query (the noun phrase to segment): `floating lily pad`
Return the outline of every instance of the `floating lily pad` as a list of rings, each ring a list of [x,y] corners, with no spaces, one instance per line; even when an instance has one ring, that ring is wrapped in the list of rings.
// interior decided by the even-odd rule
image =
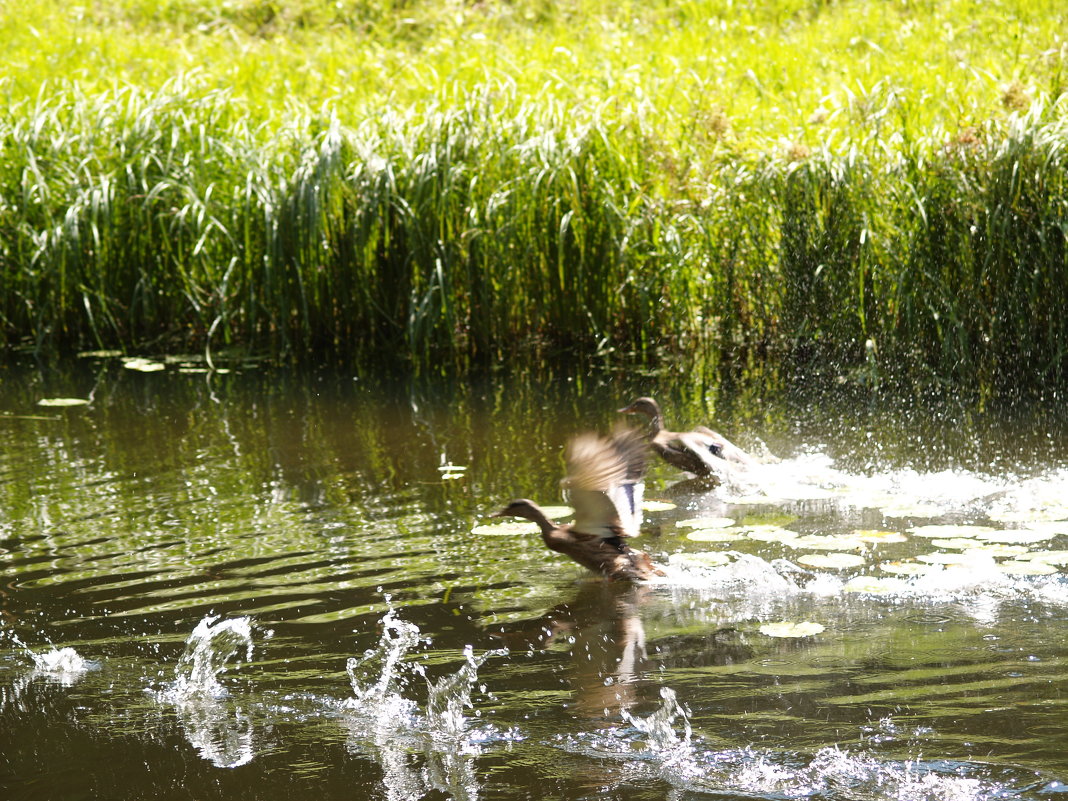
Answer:
[[[958,537],[949,539],[938,539],[932,540],[931,545],[937,548],[949,550],[960,550],[962,551],[967,549],[976,548],[976,540],[964,537]]]
[[[943,513],[943,509],[933,504],[925,503],[899,503],[895,504],[878,507],[884,516],[893,518],[906,517],[935,517]]]
[[[853,554],[836,552],[830,553],[806,554],[796,559],[800,563],[812,567],[834,569],[846,569],[863,565],[867,562],[863,557]]]
[[[1029,547],[1022,545],[1017,545],[994,543],[987,543],[975,544],[974,542],[963,551],[966,554],[972,554],[983,555],[996,558],[1010,557],[1017,558],[1029,553]]]
[[[800,536],[797,532],[776,526],[754,526],[745,528],[748,538],[760,542],[774,542],[788,544],[798,539]]]
[[[574,509],[566,505],[550,505],[541,507],[546,516],[552,520],[555,520],[569,517],[574,514]]]
[[[140,357],[132,357],[124,359],[123,366],[127,369],[143,372],[154,372],[161,371],[166,369],[166,365],[160,362]]]
[[[1001,572],[1011,575],[1047,575],[1059,572],[1058,568],[1054,565],[1044,562],[1032,560],[1025,561],[1019,560],[1011,560],[1000,563],[997,567]]]
[[[726,528],[734,525],[734,519],[726,517],[700,517],[677,521],[676,526],[700,529]]]
[[[507,521],[505,522],[479,525],[472,529],[472,533],[480,535],[497,536],[508,536],[530,534],[539,532],[539,527],[531,521]]]
[[[885,572],[897,575],[912,576],[917,576],[924,575],[942,570],[941,566],[933,564],[904,561],[892,561],[879,564],[879,568]]]
[[[645,511],[652,512],[669,511],[676,508],[676,504],[670,502],[657,500],[645,500],[642,504],[642,509]]]
[[[739,531],[727,529],[700,529],[687,533],[686,538],[692,541],[705,542],[733,542],[744,538],[746,535]]]
[[[670,564],[686,567],[697,567],[702,568],[719,567],[730,563],[731,557],[726,553],[718,551],[709,551],[707,552],[681,553],[674,554],[669,557]]]
[[[70,407],[87,405],[90,401],[86,399],[76,398],[44,398],[37,402],[37,406],[50,407]]]
[[[996,530],[979,537],[985,542],[1008,544],[1027,544],[1045,541],[1057,536],[1057,532],[1045,531],[1039,531],[1028,529],[1009,529],[1005,530]]]
[[[759,629],[760,633],[770,637],[781,638],[799,638],[813,636],[824,631],[825,627],[821,624],[813,622],[800,622],[796,623],[784,622],[762,624]]]
[[[119,350],[91,350],[89,351],[84,351],[77,354],[77,358],[96,358],[100,359],[121,357],[124,353]]]
[[[866,543],[877,544],[888,544],[905,542],[909,539],[906,535],[900,532],[883,530],[853,530],[852,535],[861,541]]]
[[[857,537],[842,535],[805,535],[786,542],[788,547],[831,551],[856,550],[863,549],[866,544]]]
[[[969,538],[980,537],[984,534],[992,533],[996,530],[992,527],[972,525],[950,524],[934,524],[930,525],[915,526],[908,529],[909,533],[918,537],[934,539]]]
[[[1059,521],[1035,521],[1026,523],[1022,530],[1041,532],[1047,532],[1054,536],[1061,535],[1068,535],[1068,521],[1057,520]]]
[[[455,480],[463,478],[468,468],[465,466],[451,464],[452,462],[438,466],[437,469],[441,474],[441,480]]]
[[[969,554],[957,553],[934,552],[930,553],[917,555],[917,559],[928,564],[947,565],[959,565],[974,564],[994,561],[989,555],[972,553]]]
[[[908,586],[903,580],[896,578],[883,578],[868,576],[857,576],[847,581],[843,587],[843,592],[879,594],[890,594],[904,591]]]
[[[785,526],[798,520],[799,516],[795,514],[787,513],[780,511],[757,513],[750,513],[745,515],[741,522],[741,525],[753,528],[769,527],[780,528]]]
[[[1026,559],[1032,561],[1039,561],[1044,563],[1063,566],[1068,565],[1068,550],[1053,550],[1049,551],[1040,551],[1029,553]]]

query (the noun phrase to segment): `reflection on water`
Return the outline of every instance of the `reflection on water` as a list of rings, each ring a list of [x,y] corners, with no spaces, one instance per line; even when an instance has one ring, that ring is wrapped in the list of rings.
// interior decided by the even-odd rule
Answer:
[[[965,799],[1055,797],[1067,782],[1068,588],[1068,424],[1061,418],[977,416],[894,406],[804,403],[758,382],[729,394],[620,372],[507,381],[442,380],[375,386],[353,375],[134,373],[104,360],[67,371],[9,371],[0,392],[0,775],[17,797],[158,797],[177,785],[194,798],[228,798],[686,798],[704,793],[756,798]],[[646,514],[641,547],[670,567],[665,579],[639,586],[607,584],[545,549],[536,536],[479,536],[471,530],[511,496],[559,503],[563,443],[578,430],[609,430],[625,400],[649,392],[661,398],[673,422],[713,424],[741,446],[782,456],[713,491],[655,463],[645,495],[673,503]],[[816,636],[773,638],[760,630],[767,623],[822,625]],[[87,407],[40,408],[43,397],[89,397]]]

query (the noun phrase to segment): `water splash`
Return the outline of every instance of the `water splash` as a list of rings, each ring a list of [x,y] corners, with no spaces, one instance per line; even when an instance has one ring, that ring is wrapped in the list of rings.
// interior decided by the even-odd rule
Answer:
[[[750,797],[789,799],[849,798],[870,801],[989,801],[995,798],[1019,798],[1023,788],[1036,787],[1039,775],[1022,769],[1012,776],[1004,769],[978,763],[911,760],[884,760],[865,752],[853,753],[833,746],[819,750],[807,761],[795,752],[760,751],[751,747],[717,750],[706,746],[692,731],[688,713],[670,688],[661,688],[662,705],[647,717],[622,714],[626,726],[557,738],[564,750],[618,763],[621,767],[609,784],[622,785],[656,779],[688,793],[738,793]]]
[[[38,680],[65,688],[71,687],[80,680],[87,671],[97,667],[97,663],[85,659],[72,647],[56,648],[50,645],[49,650],[40,652],[34,650],[24,643],[14,632],[8,631],[7,637],[33,661],[34,669],[18,677],[9,685],[0,688],[0,710],[22,703],[23,696],[31,685]]]
[[[659,753],[663,753],[681,749],[690,750],[692,731],[688,712],[678,701],[674,690],[664,686],[659,692],[663,701],[661,706],[647,717],[636,716],[626,711],[622,712],[622,718],[644,735],[644,744],[648,750]],[[681,721],[681,734],[676,731],[676,721]]]
[[[471,645],[466,645],[464,651],[465,664],[455,673],[444,677],[432,684],[428,683],[429,692],[426,707],[426,719],[429,730],[436,736],[455,738],[465,734],[468,722],[464,710],[472,707],[471,696],[477,677],[478,668],[490,657],[508,655],[508,649],[497,649],[484,652],[481,656],[475,657]]]
[[[360,706],[382,705],[387,699],[395,695],[396,688],[404,689],[407,685],[407,678],[410,672],[422,673],[420,665],[408,665],[403,661],[409,652],[423,641],[419,628],[414,624],[399,619],[391,607],[381,621],[382,633],[376,648],[366,650],[362,658],[351,658],[347,661],[346,668],[354,694],[354,702]]]
[[[414,675],[426,676],[422,664],[405,661],[408,654],[425,640],[416,625],[402,620],[391,607],[381,621],[382,631],[378,644],[358,659],[349,659],[346,665],[354,695],[344,703],[342,723],[349,731],[349,749],[372,755],[383,769],[382,790],[387,801],[415,801],[434,789],[461,801],[476,801],[480,788],[473,758],[481,753],[481,744],[498,733],[491,726],[473,729],[464,711],[473,708],[471,697],[477,684],[479,667],[490,657],[508,653],[504,650],[493,650],[476,657],[470,644],[464,648],[464,665],[434,682],[426,681],[428,696],[424,709],[404,694],[411,690],[410,681]]]
[[[252,719],[242,704],[224,701],[228,693],[218,680],[236,658],[251,662],[253,651],[253,643],[250,618],[243,617],[219,621],[218,616],[206,616],[196,626],[186,642],[186,648],[175,670],[176,680],[156,695],[159,701],[173,704],[187,739],[202,757],[218,767],[232,768],[248,763],[254,756]]]
[[[163,699],[174,703],[192,698],[218,698],[226,695],[226,690],[217,680],[230,666],[231,660],[243,652],[245,663],[252,660],[253,646],[250,617],[243,617],[219,621],[219,616],[208,615],[199,622],[187,640],[185,650],[177,665],[175,682],[163,693]]]
[[[34,661],[34,674],[46,674],[64,686],[71,686],[81,675],[92,667],[93,663],[85,659],[72,647],[65,647],[57,649],[53,646],[48,651],[40,652],[35,651],[28,646],[13,632],[9,632],[9,637],[15,645],[22,649]]]

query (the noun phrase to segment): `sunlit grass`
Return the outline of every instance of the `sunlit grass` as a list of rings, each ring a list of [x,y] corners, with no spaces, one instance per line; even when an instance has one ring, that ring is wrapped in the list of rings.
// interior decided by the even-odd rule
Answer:
[[[902,375],[999,392],[1065,380],[1068,327],[1059,311],[1067,298],[1064,62],[1067,13],[1054,3],[775,2],[424,2],[127,2],[69,5],[31,0],[0,7],[0,98],[0,332],[9,345],[29,341],[39,348],[236,344],[300,358],[312,353],[346,359],[399,353],[421,365],[501,359],[531,346],[597,353],[721,352],[743,346],[787,348],[804,363],[872,383]]]

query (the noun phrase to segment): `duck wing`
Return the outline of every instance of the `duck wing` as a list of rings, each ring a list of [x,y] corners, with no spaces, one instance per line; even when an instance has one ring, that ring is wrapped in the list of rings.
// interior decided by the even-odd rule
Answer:
[[[670,439],[663,437],[661,455],[672,465],[701,476],[717,475],[722,471],[724,466],[721,455],[723,439],[706,429],[670,435]]]
[[[640,436],[624,428],[616,432],[609,438],[590,433],[576,436],[569,442],[566,453],[568,474],[564,484],[577,515],[571,528],[575,532],[601,538],[637,535],[641,521],[641,503],[643,492],[643,479],[646,463],[646,446]]]

